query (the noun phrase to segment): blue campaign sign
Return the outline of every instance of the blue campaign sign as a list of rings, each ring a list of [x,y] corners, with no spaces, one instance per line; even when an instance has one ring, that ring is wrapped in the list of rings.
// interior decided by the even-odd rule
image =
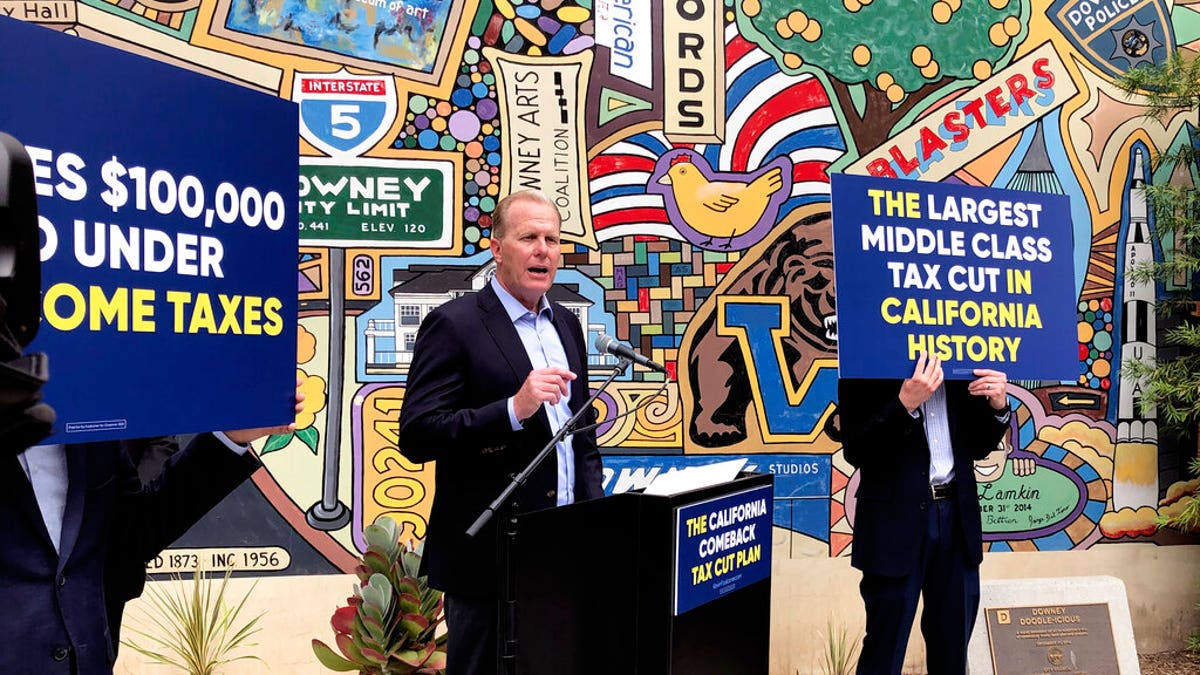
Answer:
[[[43,320],[30,350],[48,353],[50,380],[43,394],[59,416],[50,442],[72,442],[264,426],[290,422],[295,388],[298,140],[297,107],[288,101],[17,20],[0,19],[0,43],[6,47],[0,66],[0,128],[24,143],[34,162],[41,236]]]
[[[1067,196],[981,187],[836,174],[831,178],[837,304],[839,375],[848,378],[908,378],[921,351],[939,356],[947,379],[971,379],[976,368],[1001,370],[1011,379],[1073,380],[1079,375],[1072,255],[1072,233],[1069,202]]]
[[[728,593],[769,577],[771,568],[772,526],[772,486],[761,486],[741,492],[683,506],[675,509],[676,521],[675,557],[673,572],[675,578],[673,613],[679,615]]]

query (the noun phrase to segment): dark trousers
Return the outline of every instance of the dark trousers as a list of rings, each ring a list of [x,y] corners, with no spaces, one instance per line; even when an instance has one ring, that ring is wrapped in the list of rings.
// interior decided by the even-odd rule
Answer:
[[[979,568],[966,560],[954,498],[933,501],[928,508],[928,525],[916,568],[907,576],[893,577],[864,573],[860,588],[866,611],[866,630],[857,670],[858,675],[900,675],[906,649],[920,596],[924,601],[921,628],[926,648],[928,674],[933,675],[964,675],[967,671],[967,647],[973,628],[980,599]]]
[[[444,594],[447,632],[447,662],[446,675],[494,675],[498,674],[497,629],[497,603],[495,599],[486,600],[465,596]]]

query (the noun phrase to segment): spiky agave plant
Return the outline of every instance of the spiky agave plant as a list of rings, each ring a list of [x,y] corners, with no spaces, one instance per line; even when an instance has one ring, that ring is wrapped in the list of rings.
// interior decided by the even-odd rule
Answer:
[[[174,574],[171,581],[148,584],[143,610],[135,614],[127,632],[134,636],[121,642],[138,652],[154,664],[171,666],[191,675],[212,675],[225,665],[240,660],[262,660],[256,655],[237,652],[257,645],[248,640],[260,630],[257,626],[263,612],[243,623],[239,623],[239,617],[257,582],[233,606],[227,598],[226,589],[233,570],[226,570],[218,585],[198,566],[194,571],[191,585],[185,584],[179,574]]]
[[[311,644],[319,661],[327,668],[341,672],[358,672],[370,675],[441,675],[446,664],[445,635],[438,635],[437,630],[444,619],[442,593],[428,586],[424,577],[418,575],[422,545],[411,550],[399,541],[400,528],[392,518],[384,516],[363,531],[368,546],[356,571],[360,584],[356,585],[347,605],[336,610],[331,619],[339,654],[320,640],[314,639]]]

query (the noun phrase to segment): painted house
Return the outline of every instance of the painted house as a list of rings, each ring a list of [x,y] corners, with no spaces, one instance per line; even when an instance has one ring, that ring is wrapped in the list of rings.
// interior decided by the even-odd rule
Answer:
[[[477,268],[447,265],[415,265],[393,271],[392,287],[388,292],[392,299],[393,315],[391,320],[370,319],[365,331],[366,343],[366,369],[369,374],[400,374],[407,373],[420,323],[428,313],[445,302],[480,289],[495,275],[495,263],[490,261]],[[550,299],[564,306],[576,316],[582,326],[587,327],[589,345],[598,328],[588,324],[588,313],[592,302],[580,294],[578,284],[555,284],[547,294]]]

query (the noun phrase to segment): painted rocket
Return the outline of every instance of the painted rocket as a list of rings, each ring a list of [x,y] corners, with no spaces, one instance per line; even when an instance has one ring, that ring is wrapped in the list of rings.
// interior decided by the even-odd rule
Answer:
[[[1151,280],[1133,280],[1132,270],[1153,260],[1154,253],[1150,234],[1145,187],[1145,171],[1143,149],[1135,149],[1133,173],[1129,195],[1129,221],[1124,253],[1123,314],[1122,346],[1120,356],[1124,362],[1132,359],[1152,365],[1156,357],[1155,283]],[[1122,368],[1119,386],[1117,441],[1154,443],[1157,439],[1157,413],[1153,407],[1145,410],[1141,408],[1142,393],[1145,385],[1144,378],[1133,378]]]

